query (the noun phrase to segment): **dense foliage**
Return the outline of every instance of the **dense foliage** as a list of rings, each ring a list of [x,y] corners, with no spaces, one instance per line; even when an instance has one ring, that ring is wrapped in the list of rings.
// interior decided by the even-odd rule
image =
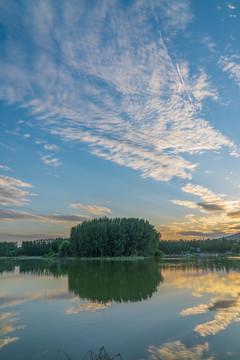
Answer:
[[[60,249],[60,247],[63,241],[65,241],[65,240],[61,238],[57,238],[55,239],[46,239],[30,241],[23,241],[22,243],[22,247],[20,248],[20,252],[22,255],[33,256],[41,256],[45,255],[50,256],[55,256],[59,255]]]
[[[152,255],[156,252],[160,236],[151,224],[146,220],[134,218],[120,218],[110,219],[105,217],[83,222],[71,229],[70,240],[72,246],[73,254],[77,256],[86,257],[116,256],[120,256],[143,255],[143,256]]]
[[[17,255],[17,243],[15,242],[8,242],[4,241],[6,242],[0,242],[0,256],[13,256]]]
[[[212,253],[217,252],[224,253],[228,251],[232,251],[235,253],[240,253],[240,247],[239,243],[235,240],[228,240],[225,238],[220,239],[193,240],[188,241],[186,240],[171,241],[169,240],[161,240],[159,244],[159,248],[166,254],[181,254],[187,252],[196,252],[198,248],[201,252],[205,252]]]

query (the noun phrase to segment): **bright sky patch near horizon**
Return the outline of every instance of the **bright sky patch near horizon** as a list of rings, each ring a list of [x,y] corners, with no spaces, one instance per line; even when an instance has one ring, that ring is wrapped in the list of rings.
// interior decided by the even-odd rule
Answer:
[[[68,236],[71,227],[84,220],[100,216],[117,217],[137,217],[147,219],[162,233],[164,239],[220,237],[240,230],[240,122],[240,46],[238,37],[240,28],[240,9],[237,1],[158,0],[122,1],[61,1],[41,0],[34,2],[24,0],[7,2],[0,0],[0,176],[0,240],[18,240]]]

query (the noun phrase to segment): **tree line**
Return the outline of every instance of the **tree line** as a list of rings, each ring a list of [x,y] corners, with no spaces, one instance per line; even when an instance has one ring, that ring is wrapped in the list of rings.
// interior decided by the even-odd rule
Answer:
[[[159,248],[166,254],[180,254],[190,252],[192,253],[197,252],[198,248],[201,252],[212,253],[225,253],[231,251],[236,254],[240,253],[240,243],[236,240],[228,240],[225,238],[221,238],[217,239],[193,240],[160,240],[159,244]]]
[[[51,257],[58,256],[66,256],[69,254],[65,254],[64,249],[65,245],[64,244],[65,242],[69,243],[69,239],[57,238],[55,239],[45,239],[30,241],[23,241],[21,245],[22,246],[18,246],[17,242],[0,242],[0,256],[6,256],[10,257],[23,255],[28,256],[47,256]]]
[[[199,252],[212,253],[224,253],[231,251],[236,254],[240,254],[240,243],[236,240],[227,240],[226,238],[201,240],[161,240],[161,234],[157,232],[153,226],[146,220],[135,218],[119,218],[111,219],[104,217],[81,222],[83,223],[71,228],[69,239],[58,238],[54,239],[45,239],[30,241],[23,241],[20,247],[16,242],[0,242],[0,256],[13,256],[24,255],[28,256],[65,257],[77,256],[78,257],[103,257],[130,256],[134,255],[139,256],[151,256],[153,255],[162,256],[163,253],[167,255]]]

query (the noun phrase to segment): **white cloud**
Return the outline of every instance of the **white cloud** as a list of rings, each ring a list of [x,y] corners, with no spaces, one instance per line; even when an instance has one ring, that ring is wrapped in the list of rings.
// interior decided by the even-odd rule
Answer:
[[[160,12],[159,20],[163,21],[163,24],[165,31],[169,31],[174,32],[181,30],[185,30],[188,24],[193,20],[194,16],[191,10],[191,1],[189,0],[175,1],[177,0],[165,0],[160,2],[155,0],[156,1],[151,1],[154,11],[155,9],[155,14]]]
[[[103,215],[110,214],[111,212],[111,210],[105,207],[94,205],[83,205],[79,203],[75,203],[70,205],[71,207],[76,209],[80,209],[88,213],[95,215]]]
[[[200,185],[194,185],[189,183],[181,188],[184,192],[192,194],[201,198],[202,202],[194,203],[195,202],[185,201],[173,200],[172,202],[176,204],[186,206],[192,209],[194,208],[194,205],[199,208],[203,211],[220,211],[228,213],[233,212],[239,210],[240,206],[240,199],[236,200],[223,200],[227,196],[224,194],[216,194],[207,188]]]
[[[60,151],[61,150],[60,147],[54,144],[45,144],[44,147],[44,149],[52,151]]]
[[[204,45],[205,43],[211,53],[215,52],[216,46],[216,45],[209,36],[204,36],[202,40],[202,42]]]
[[[182,206],[188,207],[188,208],[192,209],[197,208],[197,207],[196,203],[195,203],[191,201],[174,200],[173,201],[172,199],[172,203]]]
[[[207,188],[204,187],[200,185],[195,185],[188,183],[188,184],[182,187],[182,191],[201,197],[202,200],[208,202],[214,203],[220,201],[222,201],[225,195],[223,194],[216,194]]]
[[[0,165],[0,169],[7,171],[11,169],[7,166],[1,165]]]
[[[18,179],[2,175],[0,175],[0,204],[3,205],[25,205],[28,200],[27,197],[34,194],[30,193],[27,191],[19,188],[23,187],[27,188],[32,187],[32,185],[28,183],[26,183]]]
[[[55,167],[62,165],[62,163],[58,161],[60,160],[58,158],[54,158],[50,156],[52,155],[44,155],[46,156],[42,156],[41,158],[46,165],[51,165]]]
[[[34,187],[31,184],[23,182],[20,180],[10,177],[2,175],[0,175],[0,185],[3,186],[13,186],[11,185],[22,187]]]
[[[236,7],[234,5],[230,4],[228,4],[228,8],[232,10],[236,9]]]

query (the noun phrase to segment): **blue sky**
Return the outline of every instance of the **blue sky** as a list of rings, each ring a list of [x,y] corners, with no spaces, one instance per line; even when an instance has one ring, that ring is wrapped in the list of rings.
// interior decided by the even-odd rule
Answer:
[[[0,0],[0,240],[18,240],[67,236],[71,227],[84,220],[99,216],[120,217],[140,217],[149,220],[162,234],[164,239],[215,237],[238,232],[240,228],[240,122],[240,87],[239,6],[236,1],[177,0],[121,1],[54,1]]]

